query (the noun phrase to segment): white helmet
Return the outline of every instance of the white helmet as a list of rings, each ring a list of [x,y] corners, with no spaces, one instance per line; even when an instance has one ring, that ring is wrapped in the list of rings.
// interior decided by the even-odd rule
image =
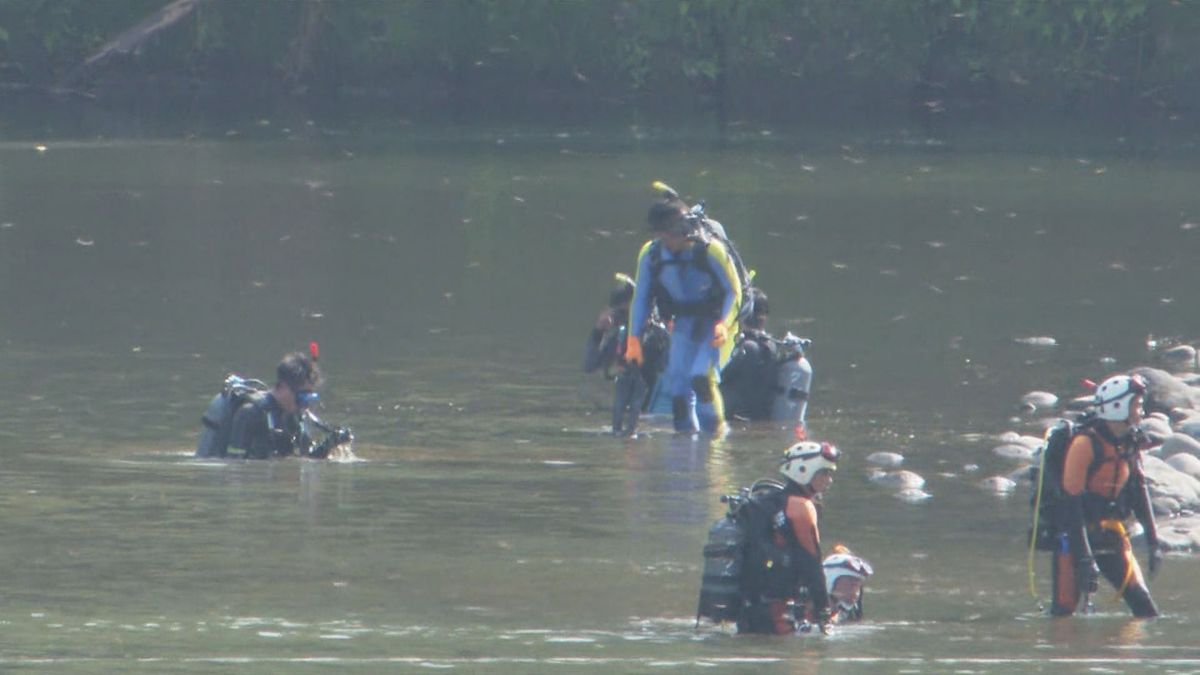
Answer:
[[[827,591],[831,596],[836,581],[843,576],[851,576],[864,581],[873,574],[873,568],[868,562],[855,555],[843,546],[836,546],[833,554],[825,558],[823,565],[826,579]]]
[[[1117,375],[1107,379],[1098,386],[1095,393],[1093,403],[1097,415],[1100,419],[1119,422],[1128,420],[1130,416],[1130,407],[1134,398],[1139,395],[1145,395],[1147,388],[1144,379],[1139,375]]]
[[[835,445],[825,442],[821,443],[809,441],[797,443],[785,450],[780,469],[781,473],[790,480],[802,486],[807,486],[818,472],[824,469],[836,471],[839,452]]]

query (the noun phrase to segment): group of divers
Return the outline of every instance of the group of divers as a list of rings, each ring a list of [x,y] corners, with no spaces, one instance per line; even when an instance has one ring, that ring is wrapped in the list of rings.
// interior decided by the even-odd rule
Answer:
[[[823,495],[832,483],[841,455],[835,444],[809,439],[805,420],[813,370],[805,354],[811,341],[790,334],[778,339],[766,331],[767,298],[757,287],[721,224],[706,215],[703,201],[690,206],[671,187],[655,182],[660,197],[650,207],[647,220],[652,237],[638,253],[636,277],[616,275],[617,285],[589,335],[584,370],[602,370],[614,383],[612,432],[624,436],[635,436],[642,413],[669,411],[676,433],[724,436],[728,420],[766,420],[793,429],[798,441],[785,450],[778,466],[782,480],[766,478],[721,499],[729,509],[711,528],[706,542],[697,619],[736,624],[739,633],[788,634],[829,631],[834,624],[862,620],[864,583],[873,573],[872,565],[839,543],[823,555],[818,521]],[[1052,551],[1052,615],[1067,616],[1088,605],[1103,574],[1138,618],[1158,615],[1125,526],[1134,517],[1141,525],[1152,576],[1163,560],[1140,455],[1147,444],[1139,430],[1147,384],[1137,375],[1118,374],[1098,385],[1090,411],[1048,431],[1035,484],[1030,548]],[[312,411],[322,379],[316,342],[306,352],[288,353],[277,366],[275,385],[230,374],[206,411],[195,456],[205,458],[262,459],[289,455],[321,460],[354,439],[350,429],[324,423]]]

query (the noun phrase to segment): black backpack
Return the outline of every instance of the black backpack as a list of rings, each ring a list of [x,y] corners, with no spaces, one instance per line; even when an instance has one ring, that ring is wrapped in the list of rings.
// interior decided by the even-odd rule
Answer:
[[[1031,543],[1037,550],[1052,551],[1058,547],[1062,528],[1060,512],[1066,497],[1062,482],[1066,455],[1072,439],[1081,433],[1089,434],[1086,422],[1077,424],[1063,418],[1048,430],[1041,448],[1041,458],[1038,466],[1033,469],[1031,475],[1033,489],[1030,502],[1032,510],[1032,522],[1029,535]],[[1088,471],[1089,477],[1103,458],[1096,456],[1094,439],[1092,439],[1093,459]]]
[[[696,622],[698,627],[701,616],[716,622],[738,621],[747,605],[763,597],[786,598],[796,586],[799,568],[790,548],[797,544],[784,514],[787,496],[782,483],[764,478],[732,495],[726,495],[720,499],[729,506],[725,516],[711,527],[703,551],[704,559]],[[773,536],[777,531],[783,533],[789,545],[780,547]]]
[[[728,418],[739,417],[752,420],[770,419],[773,399],[776,393],[778,376],[781,363],[779,351],[774,341],[767,336],[754,336],[746,334],[735,348],[729,362],[722,371],[721,390]]]

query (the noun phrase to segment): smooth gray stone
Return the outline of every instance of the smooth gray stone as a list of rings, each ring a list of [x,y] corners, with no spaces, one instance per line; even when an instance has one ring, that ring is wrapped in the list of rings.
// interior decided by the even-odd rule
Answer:
[[[925,484],[925,479],[912,471],[904,470],[889,472],[874,470],[869,475],[869,480],[874,483],[888,487],[907,489],[917,489],[922,488]]]
[[[992,453],[1006,459],[1024,461],[1026,462],[1031,461],[1034,453],[1033,449],[1025,445],[1013,444],[1007,444],[993,448]]]
[[[1168,465],[1177,470],[1194,478],[1200,479],[1200,457],[1185,452],[1172,455],[1165,460]]]
[[[1044,391],[1031,391],[1021,397],[1021,403],[1025,406],[1031,406],[1035,409],[1042,408],[1051,408],[1057,405],[1058,401],[1058,396],[1052,393]]]
[[[1186,434],[1179,433],[1175,433],[1166,438],[1162,445],[1160,455],[1164,459],[1180,453],[1185,453],[1200,457],[1200,440]]]
[[[867,463],[888,468],[896,468],[903,464],[905,459],[903,455],[893,452],[880,451],[871,453],[864,459]]]
[[[898,491],[894,496],[902,501],[912,504],[924,502],[932,498],[931,494],[919,488],[908,488]]]
[[[1139,367],[1131,371],[1146,379],[1148,390],[1144,405],[1147,412],[1161,412],[1169,414],[1174,408],[1183,408],[1188,409],[1200,407],[1200,388],[1192,387],[1179,378],[1164,370],[1147,367]]]
[[[1200,481],[1172,467],[1162,460],[1156,457],[1143,454],[1143,469],[1150,492],[1152,498],[1163,497],[1170,497],[1179,502],[1181,508],[1194,509],[1200,506]]]
[[[1011,479],[1003,476],[991,476],[979,482],[981,488],[993,493],[1006,495],[1016,491],[1017,483]]]

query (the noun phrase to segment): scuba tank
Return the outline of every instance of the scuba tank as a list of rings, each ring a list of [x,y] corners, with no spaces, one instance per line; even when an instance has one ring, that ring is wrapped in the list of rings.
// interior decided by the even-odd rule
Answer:
[[[231,374],[226,378],[221,392],[214,396],[202,417],[202,429],[194,456],[198,458],[213,457],[224,457],[229,444],[234,413],[249,395],[267,391],[267,385],[260,380],[243,378],[235,374]]]
[[[804,424],[806,415],[808,399],[812,380],[812,366],[805,357],[805,350],[811,341],[797,337],[789,333],[778,343],[782,357],[778,367],[774,389],[775,395],[772,404],[771,419],[776,422],[785,422],[789,424]]]

